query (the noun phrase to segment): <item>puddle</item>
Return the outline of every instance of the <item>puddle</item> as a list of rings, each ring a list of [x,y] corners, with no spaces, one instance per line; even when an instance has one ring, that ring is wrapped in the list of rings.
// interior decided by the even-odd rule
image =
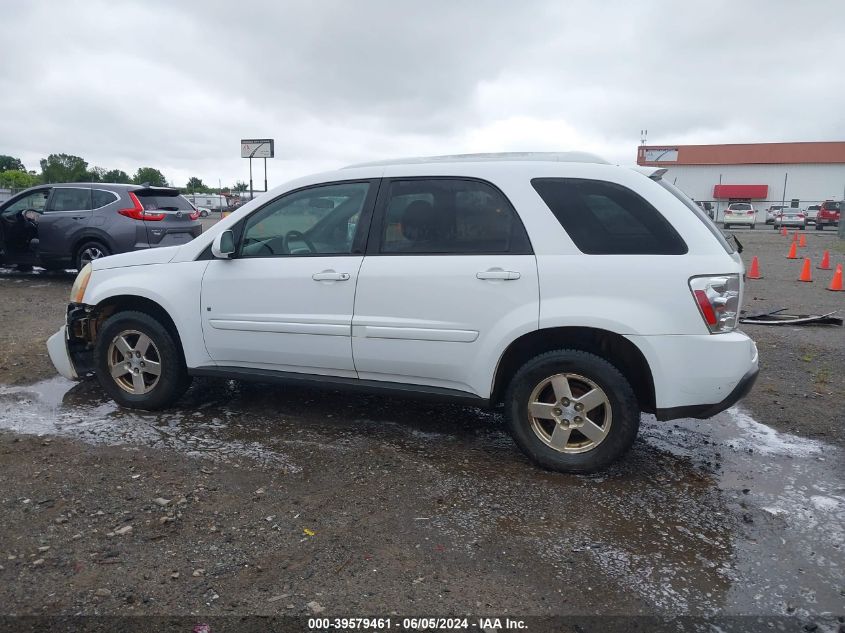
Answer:
[[[419,529],[462,545],[462,556],[477,557],[483,543],[493,543],[569,582],[583,565],[594,571],[577,590],[586,592],[594,584],[610,582],[635,595],[656,612],[677,615],[802,615],[845,612],[845,462],[841,449],[774,431],[736,407],[707,421],[685,420],[664,424],[644,415],[640,437],[628,458],[598,475],[577,477],[544,472],[528,464],[511,442],[497,413],[451,405],[431,405],[379,397],[280,389],[220,381],[197,381],[176,409],[156,414],[122,410],[105,398],[96,382],[73,383],[57,378],[26,387],[0,386],[0,428],[22,433],[60,435],[100,444],[165,448],[192,457],[319,476],[317,464],[330,459],[369,464],[384,475],[384,487],[412,488],[431,512],[409,516]],[[606,604],[605,613],[616,613],[614,604]]]

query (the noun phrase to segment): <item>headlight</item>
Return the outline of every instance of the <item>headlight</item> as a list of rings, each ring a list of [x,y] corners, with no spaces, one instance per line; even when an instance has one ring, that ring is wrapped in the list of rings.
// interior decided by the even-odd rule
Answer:
[[[81,303],[91,276],[92,271],[92,267],[90,263],[87,263],[78,274],[73,284],[70,295],[70,303]]]

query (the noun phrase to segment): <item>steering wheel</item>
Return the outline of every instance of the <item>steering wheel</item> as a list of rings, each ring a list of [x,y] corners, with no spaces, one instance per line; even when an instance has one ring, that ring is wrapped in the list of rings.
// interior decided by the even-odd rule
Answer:
[[[291,230],[284,236],[282,245],[285,252],[289,254],[291,253],[290,246],[290,241],[300,241],[306,245],[311,253],[316,253],[317,249],[307,236],[299,230]]]

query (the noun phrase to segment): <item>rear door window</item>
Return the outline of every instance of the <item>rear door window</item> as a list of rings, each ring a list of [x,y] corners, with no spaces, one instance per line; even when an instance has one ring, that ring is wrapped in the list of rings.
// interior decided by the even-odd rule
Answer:
[[[386,211],[381,233],[381,253],[392,254],[475,254],[492,253],[531,254],[531,248],[525,229],[511,204],[501,192],[486,182],[452,178],[430,179],[395,180],[390,183],[386,199]]]
[[[679,255],[687,252],[687,247],[683,240],[662,214],[643,198],[626,187],[605,181],[563,178],[538,178],[531,181],[535,189],[573,241],[578,249],[587,254],[642,254]],[[690,203],[701,213],[701,209]]]
[[[85,188],[55,187],[47,208],[48,212],[92,210],[91,193],[91,188]]]

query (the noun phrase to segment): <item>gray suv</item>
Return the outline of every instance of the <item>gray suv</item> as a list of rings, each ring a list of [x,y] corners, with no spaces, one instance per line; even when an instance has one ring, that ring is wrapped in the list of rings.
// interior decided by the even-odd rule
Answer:
[[[44,185],[25,190],[0,206],[0,264],[37,265],[48,269],[81,268],[90,261],[112,254],[154,247],[184,244],[203,232],[198,213],[176,189],[138,185],[86,183]]]

